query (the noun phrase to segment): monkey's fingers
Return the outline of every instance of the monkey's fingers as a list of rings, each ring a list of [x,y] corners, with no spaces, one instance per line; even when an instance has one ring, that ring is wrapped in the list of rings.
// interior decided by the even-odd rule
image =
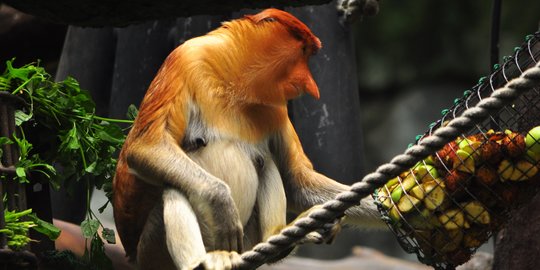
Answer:
[[[206,254],[203,260],[197,266],[192,269],[197,270],[233,270],[232,264],[236,264],[236,266],[241,259],[240,256],[237,252],[233,251],[232,252],[226,251],[213,251]]]
[[[321,230],[320,232],[324,240],[324,243],[328,244],[332,244],[342,228],[342,224],[344,217],[340,218],[336,218],[333,222],[325,224]]]
[[[218,250],[235,251],[242,252],[243,248],[243,227],[239,220],[236,222],[232,222],[232,224],[223,224],[216,234],[216,239],[214,248]]]
[[[320,244],[324,243],[329,244],[333,243],[337,235],[341,231],[342,225],[341,226],[342,218],[340,218],[326,224],[320,229],[316,231],[311,232],[298,242],[300,244],[312,243],[315,244]]]
[[[309,233],[296,243],[301,244],[320,244],[324,243],[325,239],[324,238],[319,232],[315,231]]]

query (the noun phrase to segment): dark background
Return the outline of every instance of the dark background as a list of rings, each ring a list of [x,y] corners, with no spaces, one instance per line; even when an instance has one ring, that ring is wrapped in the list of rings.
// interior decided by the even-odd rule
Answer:
[[[318,8],[317,16],[309,15],[314,12],[309,8],[289,8],[321,38],[324,47],[312,64],[316,79],[320,86],[324,104],[330,104],[330,110],[308,98],[291,104],[292,115],[308,154],[313,160],[317,169],[344,182],[351,183],[404,150],[417,134],[423,133],[429,124],[440,117],[440,111],[451,106],[454,99],[475,84],[479,78],[490,72],[490,30],[492,1],[438,1],[422,0],[412,1],[384,0],[380,5],[380,13],[374,17],[366,17],[347,28],[340,28],[332,9],[333,3]],[[126,106],[137,102],[170,49],[192,36],[203,34],[217,26],[221,21],[240,16],[248,10],[219,15],[151,21],[124,27],[91,28],[75,27],[53,23],[19,12],[0,3],[0,64],[16,56],[15,65],[22,65],[39,59],[48,72],[60,78],[70,75],[81,81],[83,87],[91,89],[98,103],[100,113],[123,118]],[[513,47],[520,45],[526,35],[538,30],[540,19],[540,1],[515,0],[504,2],[502,7],[500,52],[501,56],[511,54]],[[352,245],[375,246],[390,255],[403,256],[401,249],[391,234],[378,232],[359,233],[350,231],[341,235],[335,248],[300,249],[299,254],[325,259],[347,256]],[[62,47],[68,56],[61,59]],[[77,214],[67,213],[72,218]]]

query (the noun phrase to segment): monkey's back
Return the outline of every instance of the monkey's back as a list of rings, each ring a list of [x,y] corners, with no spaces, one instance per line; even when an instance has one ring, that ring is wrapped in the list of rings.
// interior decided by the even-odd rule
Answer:
[[[113,184],[114,188],[113,202],[114,216],[116,227],[127,256],[133,261],[136,257],[138,243],[148,216],[150,212],[161,199],[162,188],[144,182],[138,179],[128,171],[128,167],[123,154],[121,153],[118,163],[116,173]]]

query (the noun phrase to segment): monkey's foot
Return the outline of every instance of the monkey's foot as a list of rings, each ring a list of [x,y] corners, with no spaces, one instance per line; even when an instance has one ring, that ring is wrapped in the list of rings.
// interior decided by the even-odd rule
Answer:
[[[240,256],[237,252],[233,251],[213,251],[206,254],[204,258],[197,266],[192,269],[197,270],[232,270],[233,263],[240,262]]]
[[[322,228],[315,231],[311,232],[298,242],[300,244],[312,243],[317,244],[331,244],[335,239],[337,235],[341,230],[342,226],[341,224],[342,218],[339,218],[330,223],[325,224]]]

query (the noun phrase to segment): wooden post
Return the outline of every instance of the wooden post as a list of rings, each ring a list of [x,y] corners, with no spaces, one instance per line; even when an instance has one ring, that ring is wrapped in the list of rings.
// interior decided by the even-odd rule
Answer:
[[[537,269],[540,264],[540,231],[540,196],[538,193],[531,201],[513,213],[511,218],[503,229],[498,232],[495,236],[495,248],[493,270],[516,269],[524,270],[531,269]],[[519,130],[524,132],[535,126],[540,125],[540,93],[538,87],[523,96],[529,102],[520,104],[523,106],[517,110],[524,113],[520,119]]]
[[[360,180],[364,172],[364,155],[359,92],[357,78],[357,69],[352,34],[348,26],[340,24],[335,0],[325,5],[286,9],[310,27],[313,33],[320,38],[323,48],[310,61],[310,68],[319,87],[321,98],[317,100],[310,96],[305,96],[290,103],[289,113],[302,143],[304,150],[312,162],[316,170],[343,183],[350,184]],[[351,230],[343,230],[331,249],[324,245],[304,245],[299,248],[297,255],[326,259],[330,259],[349,255],[352,247],[361,243],[366,243],[366,239],[378,238],[380,234],[355,232]],[[393,241],[393,235],[386,233],[385,237]]]
[[[6,207],[2,201],[5,194],[7,198],[7,208],[10,210],[16,210],[18,211],[27,209],[25,185],[19,183],[13,180],[15,174],[15,170],[14,166],[19,158],[19,153],[16,145],[2,145],[3,152],[0,164],[0,173],[6,176],[6,180],[0,181],[0,229],[5,227],[4,211]],[[1,233],[0,238],[0,266],[4,269],[18,269],[19,266],[24,266],[24,269],[35,269],[37,266],[37,260],[33,253],[28,252],[29,246],[25,247],[21,252],[16,252],[9,249],[7,245],[7,239],[5,235]],[[15,120],[14,115],[15,109],[23,104],[20,99],[6,92],[0,92],[0,136],[13,139],[13,134],[16,134]]]
[[[291,116],[305,151],[318,171],[344,183],[354,183],[360,179],[364,171],[363,142],[360,114],[360,102],[358,90],[356,62],[351,33],[347,26],[340,25],[335,1],[326,5],[287,9],[293,14],[309,26],[314,33],[321,39],[323,46],[322,50],[310,60],[310,68],[319,87],[321,96],[320,100],[316,100],[309,96],[305,96],[292,102],[290,110]]]

